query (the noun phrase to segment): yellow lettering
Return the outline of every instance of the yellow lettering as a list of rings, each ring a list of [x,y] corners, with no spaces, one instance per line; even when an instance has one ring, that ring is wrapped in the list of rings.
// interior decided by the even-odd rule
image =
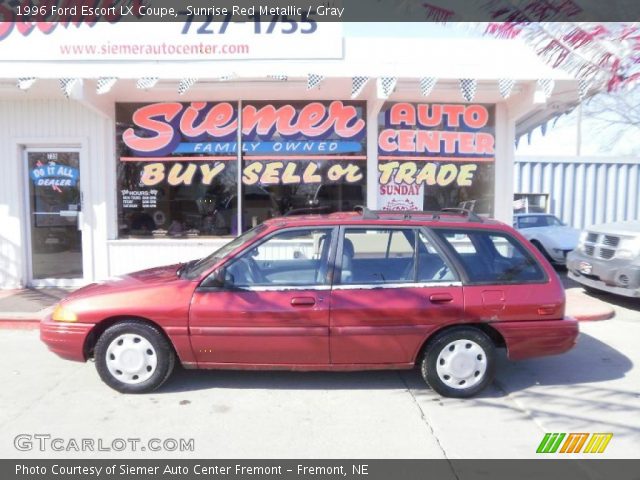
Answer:
[[[399,165],[399,167],[396,173],[394,181],[399,184],[401,183],[412,184],[416,181],[414,176],[417,170],[417,165],[413,162],[404,162]]]
[[[399,162],[395,161],[390,161],[392,162],[379,163],[378,168],[380,175],[379,183],[382,185],[385,185],[389,183],[392,175],[395,169],[399,166]]]
[[[301,178],[300,175],[295,174],[296,168],[296,164],[293,162],[289,162],[286,166],[282,176],[282,184],[295,184],[300,183]]]
[[[431,186],[436,185],[436,165],[433,163],[427,163],[419,172],[416,178],[416,184],[420,185],[424,183],[425,184]]]
[[[264,172],[261,178],[261,184],[276,184],[280,183],[279,175],[279,171],[283,166],[283,162],[270,162],[265,165]]]
[[[191,185],[195,173],[197,169],[196,164],[189,164],[182,172],[182,165],[178,164],[174,164],[169,173],[168,178],[168,183],[173,186],[183,183],[186,185]]]
[[[452,183],[456,179],[457,173],[457,169],[456,165],[452,164],[448,164],[441,166],[437,176],[437,184],[440,186],[446,186]]]
[[[477,164],[467,164],[461,166],[457,181],[459,186],[471,186],[474,174],[477,169]]]
[[[322,180],[320,175],[316,173],[318,168],[316,163],[310,163],[305,169],[303,176],[303,183],[307,184],[316,183],[321,183]]]
[[[259,179],[259,174],[262,170],[263,166],[261,162],[255,162],[251,164],[244,168],[242,178],[243,184],[248,185],[253,185],[257,183]]]
[[[213,166],[206,164],[201,165],[201,171],[203,176],[202,183],[206,185],[210,185],[213,179],[220,173],[225,169],[225,164],[221,162]]]
[[[162,163],[152,163],[144,166],[141,177],[141,182],[146,186],[153,186],[159,184],[164,178],[164,174],[165,168]]]

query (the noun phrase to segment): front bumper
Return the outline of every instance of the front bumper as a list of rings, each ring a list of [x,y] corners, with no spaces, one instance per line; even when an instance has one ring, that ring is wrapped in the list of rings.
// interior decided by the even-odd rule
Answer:
[[[561,320],[521,321],[492,323],[491,326],[498,330],[505,340],[508,358],[512,360],[519,360],[536,357],[560,354],[566,352],[575,346],[579,332],[578,322],[574,318],[566,317]]]
[[[569,278],[585,286],[604,291],[628,297],[635,298],[640,297],[640,265],[635,265],[629,260],[616,259],[606,260],[591,257],[585,255],[578,251],[574,251],[568,257],[567,265]],[[591,267],[591,272],[587,274],[580,272],[580,265],[587,262]]]
[[[63,358],[71,360],[84,362],[86,359],[84,347],[87,336],[94,326],[93,324],[74,323],[56,322],[51,320],[50,316],[46,316],[40,323],[40,338],[47,346],[51,351]]]

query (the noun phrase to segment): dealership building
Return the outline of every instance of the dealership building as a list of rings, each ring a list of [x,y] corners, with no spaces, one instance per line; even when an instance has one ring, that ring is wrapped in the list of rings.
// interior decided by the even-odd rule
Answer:
[[[515,137],[572,108],[579,100],[579,83],[562,71],[551,69],[521,42],[480,38],[387,38],[345,37],[336,24],[299,25],[296,32],[274,31],[268,36],[253,30],[212,37],[203,26],[172,24],[105,24],[42,31],[13,28],[0,33],[0,287],[76,286],[147,267],[189,260],[210,253],[231,238],[269,218],[296,213],[352,210],[359,204],[374,209],[436,210],[460,205],[509,223],[513,213]]]

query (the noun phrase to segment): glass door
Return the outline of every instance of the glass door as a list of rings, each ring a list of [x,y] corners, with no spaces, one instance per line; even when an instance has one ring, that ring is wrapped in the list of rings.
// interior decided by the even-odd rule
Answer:
[[[82,224],[80,177],[80,151],[28,151],[26,153],[30,228],[29,283],[33,286],[72,286],[81,284],[83,279]]]

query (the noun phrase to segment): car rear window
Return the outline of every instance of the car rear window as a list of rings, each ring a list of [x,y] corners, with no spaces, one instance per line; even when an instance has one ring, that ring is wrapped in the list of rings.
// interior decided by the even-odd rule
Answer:
[[[500,232],[475,230],[451,229],[434,229],[435,233],[449,246],[453,254],[459,261],[465,270],[470,282],[475,283],[534,283],[546,281],[545,272],[535,259],[520,242],[510,235]]]

